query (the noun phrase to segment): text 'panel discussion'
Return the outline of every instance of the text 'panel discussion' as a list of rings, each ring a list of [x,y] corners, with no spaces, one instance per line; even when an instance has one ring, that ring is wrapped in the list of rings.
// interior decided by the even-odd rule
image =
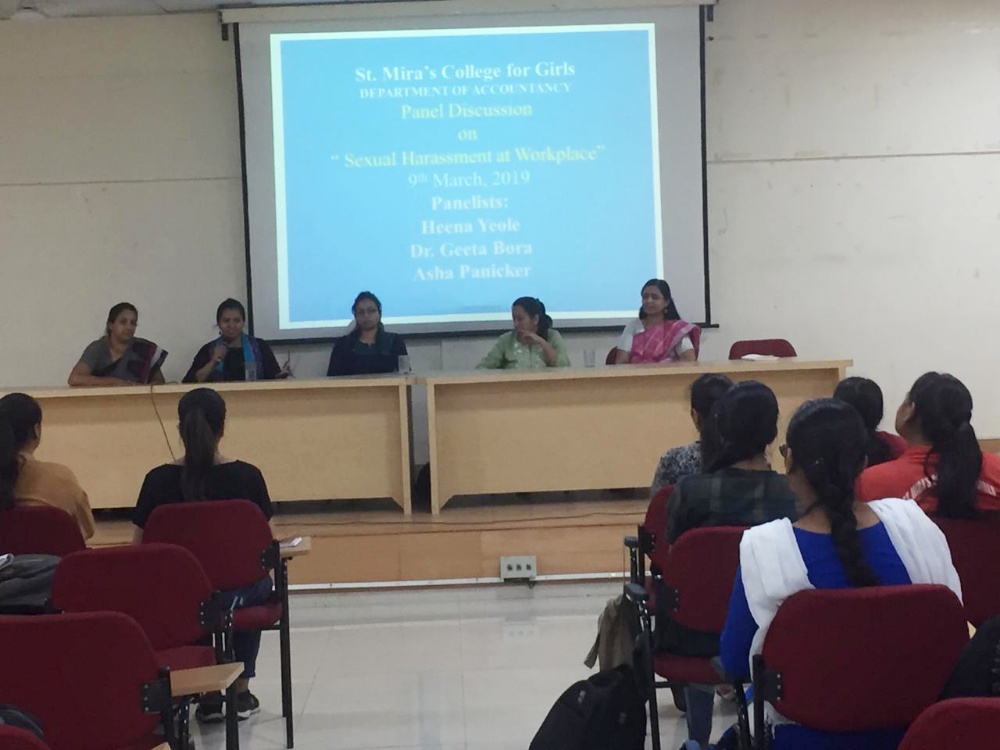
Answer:
[[[1000,308],[1000,2],[980,0],[0,0],[0,331],[0,750],[998,750],[1000,733],[1000,362],[987,337]]]

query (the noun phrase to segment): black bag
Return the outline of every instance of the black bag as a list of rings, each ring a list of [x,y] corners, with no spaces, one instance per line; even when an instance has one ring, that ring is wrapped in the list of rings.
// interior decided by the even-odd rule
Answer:
[[[1000,697],[1000,616],[995,616],[983,623],[963,650],[941,695],[940,700],[969,697]]]
[[[586,680],[577,682],[561,695],[546,717],[530,745],[530,750],[643,750],[646,732],[646,716],[645,703],[631,666],[622,665],[613,669],[600,672]]]
[[[28,731],[35,735],[40,739],[44,740],[44,737],[40,722],[30,714],[14,706],[4,704],[0,704],[0,725],[7,725]]]
[[[15,555],[9,563],[0,569],[0,614],[36,614],[46,612],[51,590],[52,580],[60,558],[49,555]]]

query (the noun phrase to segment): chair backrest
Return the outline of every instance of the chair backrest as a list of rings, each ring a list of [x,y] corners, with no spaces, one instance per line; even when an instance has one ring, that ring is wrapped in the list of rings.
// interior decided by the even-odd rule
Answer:
[[[972,520],[933,518],[946,537],[952,554],[952,559],[961,581],[963,600],[967,618],[977,628],[988,619],[1000,614],[1000,583],[997,579],[1000,571],[997,566],[997,554],[1000,549],[1000,514],[985,515],[982,519]]]
[[[743,340],[735,342],[731,347],[729,354],[729,360],[738,360],[747,355],[752,354],[779,357],[797,357],[796,351],[790,342],[784,339],[764,339],[760,340]]]
[[[9,725],[0,725],[0,749],[5,750],[51,750],[44,741],[40,739],[33,733],[27,730]]]
[[[152,647],[142,630],[134,620],[120,613],[98,613],[0,617],[0,702],[15,705],[37,718],[42,725],[47,744],[54,750],[101,750],[133,746],[152,734],[159,720],[158,715],[144,713],[141,698],[143,685],[158,680],[159,671]]]
[[[808,590],[793,595],[781,605],[765,637],[762,652],[767,669],[781,673],[782,697],[771,702],[779,713],[796,723],[824,731],[862,731],[906,727],[939,696],[969,635],[961,604],[948,587],[933,585],[914,585],[831,590]]]
[[[192,552],[201,564],[214,588],[223,591],[237,589],[260,580],[267,572],[262,555],[273,546],[273,535],[267,520],[258,506],[247,500],[213,500],[200,502],[186,502],[159,506],[151,514],[144,528],[143,542],[177,544]]]
[[[617,347],[612,347],[606,356],[605,363],[606,366],[612,366],[616,364],[617,354]]]
[[[56,507],[44,505],[18,505],[13,508],[0,512],[0,554],[8,553],[19,554],[46,554],[60,557],[85,548],[86,544],[76,520],[68,513]]]
[[[667,485],[656,492],[650,500],[643,523],[643,528],[653,545],[649,556],[653,572],[658,573],[662,572],[669,547],[665,542],[663,538],[667,522],[669,503],[669,499],[673,491],[674,485]]]
[[[194,644],[212,630],[202,626],[201,609],[211,598],[213,591],[211,583],[195,556],[183,547],[167,544],[142,544],[111,547],[80,551],[62,559],[56,570],[52,587],[52,604],[57,610],[76,613],[106,611],[121,612],[131,617],[142,627],[154,648],[158,650]]]
[[[1000,743],[998,736],[1000,729],[1000,697],[953,699],[934,704],[924,711],[911,726],[905,736],[899,750],[940,750],[944,748],[954,748],[958,750],[994,750]]]
[[[663,567],[664,584],[677,591],[677,608],[671,613],[671,618],[685,627],[706,632],[721,632],[726,622],[730,597],[739,565],[739,547],[745,527],[708,527],[685,531],[669,549]]]

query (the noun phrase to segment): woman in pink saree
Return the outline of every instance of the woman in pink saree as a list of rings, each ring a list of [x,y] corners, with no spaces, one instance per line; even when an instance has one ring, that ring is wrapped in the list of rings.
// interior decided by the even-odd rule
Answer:
[[[642,288],[642,306],[637,320],[627,326],[619,340],[616,364],[637,363],[655,363],[675,361],[696,361],[699,355],[701,330],[697,325],[681,320],[671,296],[670,288],[666,281],[652,278]]]

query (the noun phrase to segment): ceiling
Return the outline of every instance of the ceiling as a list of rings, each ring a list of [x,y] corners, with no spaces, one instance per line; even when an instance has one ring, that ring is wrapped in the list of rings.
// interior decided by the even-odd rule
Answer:
[[[216,10],[221,7],[230,6],[243,6],[292,4],[301,5],[328,2],[331,0],[0,0],[0,19],[8,19],[19,7],[36,9],[49,18],[138,15],[147,15]],[[343,3],[357,0],[338,0]]]

